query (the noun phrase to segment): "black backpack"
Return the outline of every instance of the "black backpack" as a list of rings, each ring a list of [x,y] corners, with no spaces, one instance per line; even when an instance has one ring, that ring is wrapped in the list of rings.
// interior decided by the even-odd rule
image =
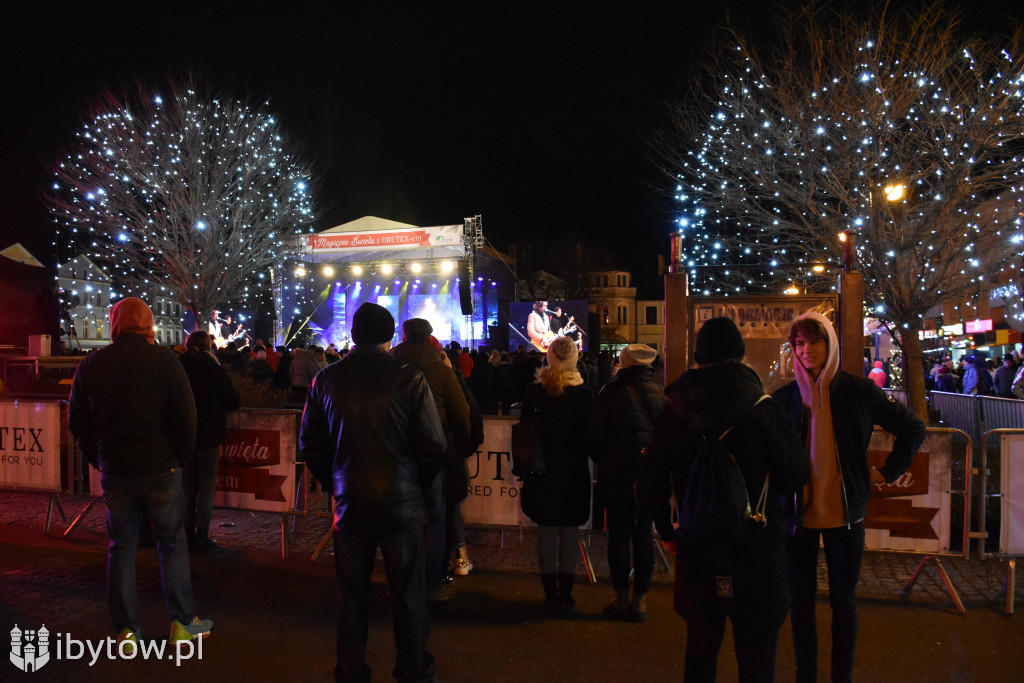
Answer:
[[[756,507],[752,510],[744,479],[735,459],[726,446],[724,439],[733,427],[729,426],[720,436],[704,435],[697,453],[691,463],[686,490],[682,500],[678,502],[679,531],[686,541],[694,544],[715,545],[729,544],[741,538],[749,520],[765,525],[764,509],[767,500],[768,482],[767,475]],[[764,394],[751,408],[770,396]]]

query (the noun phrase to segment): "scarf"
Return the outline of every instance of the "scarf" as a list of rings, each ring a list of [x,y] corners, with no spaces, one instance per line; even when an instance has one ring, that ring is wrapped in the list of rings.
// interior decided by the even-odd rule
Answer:
[[[824,316],[815,312],[807,312],[799,319],[812,319],[822,323],[828,334],[828,354],[825,364],[815,381],[797,357],[795,364],[796,379],[801,395],[802,403],[810,409],[809,452],[812,475],[811,481],[804,489],[804,505],[801,522],[803,526],[816,529],[832,528],[844,525],[848,522],[842,493],[842,484],[830,404],[829,387],[839,368],[839,349],[838,340],[831,322]]]

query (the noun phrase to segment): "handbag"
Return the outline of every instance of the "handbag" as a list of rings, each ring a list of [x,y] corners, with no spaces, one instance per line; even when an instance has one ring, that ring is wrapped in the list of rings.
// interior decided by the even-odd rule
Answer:
[[[512,474],[520,478],[531,473],[542,473],[546,471],[546,467],[541,438],[542,425],[539,411],[511,426]]]

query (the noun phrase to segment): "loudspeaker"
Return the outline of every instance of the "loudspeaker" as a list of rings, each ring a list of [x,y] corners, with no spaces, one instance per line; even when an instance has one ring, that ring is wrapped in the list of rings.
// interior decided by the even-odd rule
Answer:
[[[468,261],[460,260],[458,263],[459,287],[459,292],[462,315],[472,315],[473,311],[473,307],[471,293],[470,289],[471,281]]]

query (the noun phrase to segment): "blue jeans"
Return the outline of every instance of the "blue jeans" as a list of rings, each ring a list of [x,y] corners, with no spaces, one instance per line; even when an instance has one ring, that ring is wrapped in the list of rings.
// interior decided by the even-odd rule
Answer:
[[[335,681],[371,681],[371,671],[364,659],[368,639],[369,595],[376,550],[380,545],[393,606],[393,625],[397,659],[393,675],[398,681],[433,681],[435,659],[426,649],[430,630],[430,622],[426,604],[423,530],[411,524],[408,530],[392,534],[363,533],[337,529],[334,536],[335,566],[338,583],[338,624],[336,646],[338,662],[335,671]]]
[[[106,518],[109,537],[107,575],[108,605],[115,630],[138,629],[140,624],[136,578],[136,559],[142,511],[146,513],[152,525],[157,548],[165,600],[172,619],[187,623],[195,617],[188,552],[183,526],[183,494],[180,469],[173,469],[165,473],[142,477],[100,476],[106,509]]]
[[[851,681],[857,635],[857,615],[856,592],[864,549],[865,529],[863,521],[852,525],[821,530],[799,527],[794,536],[787,537],[787,570],[791,601],[791,620],[798,682],[817,680],[817,637],[816,614],[818,551],[820,537],[823,542],[828,572],[829,599],[832,611],[832,650],[831,681],[838,682]]]
[[[446,508],[443,486],[444,482],[443,473],[439,473],[434,479],[427,491],[425,497],[428,519],[423,531],[424,536],[425,560],[425,573],[426,589],[428,593],[434,593],[441,590],[447,563],[445,556],[446,526],[445,512]]]
[[[216,492],[218,468],[220,453],[220,446],[196,450],[195,456],[187,466],[183,468],[183,486],[185,497],[184,525],[187,537],[194,536],[198,531],[201,535],[208,533],[212,517],[213,501]]]
[[[632,567],[634,571],[634,589],[637,594],[646,594],[650,587],[654,567],[653,524],[651,515],[645,506],[639,506],[635,500],[624,500],[606,503],[608,543],[608,561],[613,584],[616,591],[626,591],[629,587],[630,555],[630,542],[632,541]]]

